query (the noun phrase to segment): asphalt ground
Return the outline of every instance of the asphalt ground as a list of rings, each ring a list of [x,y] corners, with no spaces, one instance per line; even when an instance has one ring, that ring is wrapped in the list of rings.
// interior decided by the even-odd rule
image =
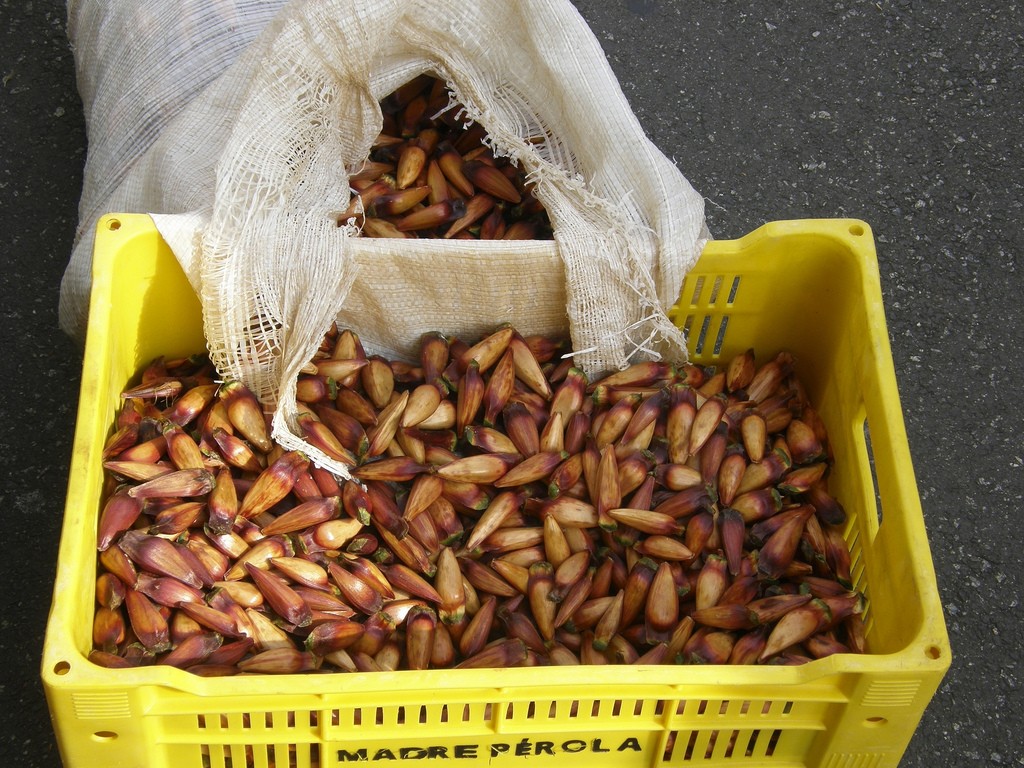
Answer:
[[[858,217],[873,227],[881,268],[884,305],[908,435],[953,651],[953,665],[927,710],[903,759],[902,766],[1023,765],[1021,600],[1024,490],[1024,423],[1019,392],[1024,375],[1020,269],[1024,116],[1024,15],[1018,3],[854,2],[683,2],[578,0],[645,131],[706,198],[709,227],[717,238],[735,238],[772,219]],[[39,677],[40,651],[51,595],[80,382],[81,352],[57,327],[58,287],[72,244],[87,144],[62,3],[51,0],[1,0],[0,13],[0,239],[4,253],[0,274],[0,412],[2,608],[0,615],[1,712],[0,765],[51,768],[60,764]]]

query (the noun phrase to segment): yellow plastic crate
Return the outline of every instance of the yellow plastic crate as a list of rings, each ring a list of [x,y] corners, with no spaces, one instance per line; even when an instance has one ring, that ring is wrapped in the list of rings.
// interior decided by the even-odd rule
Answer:
[[[885,323],[873,239],[868,225],[854,220],[812,220],[769,223],[739,240],[711,242],[684,285],[672,317],[689,330],[693,359],[710,365],[753,346],[761,359],[785,347],[795,353],[797,371],[829,427],[837,463],[830,488],[846,507],[855,586],[866,595],[867,655],[836,655],[798,667],[748,666],[575,667],[203,678],[172,668],[105,669],[88,662],[94,601],[97,514],[101,504],[101,451],[126,381],[155,356],[190,354],[204,347],[200,306],[171,252],[146,215],[115,215],[101,219],[96,241],[93,290],[78,421],[55,588],[41,670],[61,753],[68,768],[332,768],[359,761],[391,766],[417,760],[466,766],[564,765],[570,758],[589,766],[805,766],[875,768],[897,765],[951,658],[902,417]]]

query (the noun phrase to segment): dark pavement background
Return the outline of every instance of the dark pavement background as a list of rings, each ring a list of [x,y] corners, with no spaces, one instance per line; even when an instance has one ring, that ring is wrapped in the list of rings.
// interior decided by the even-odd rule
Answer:
[[[771,219],[815,217],[861,217],[874,228],[881,266],[885,306],[910,443],[954,653],[953,666],[923,718],[903,762],[903,766],[1022,766],[1022,551],[1024,547],[1024,444],[1021,282],[1024,58],[1022,9],[1016,2],[743,2],[643,0],[575,2],[599,38],[626,94],[649,135],[706,197],[709,225],[716,238],[735,238]],[[56,557],[80,378],[81,352],[57,329],[57,290],[72,244],[87,140],[61,1],[0,0],[0,313],[4,324],[0,339],[0,549],[2,561],[0,766],[59,766],[38,670]]]

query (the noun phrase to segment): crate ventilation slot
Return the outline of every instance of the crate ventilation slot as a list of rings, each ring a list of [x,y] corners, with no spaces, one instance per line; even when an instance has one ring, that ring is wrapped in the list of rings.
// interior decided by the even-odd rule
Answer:
[[[677,701],[675,715],[682,715],[697,716],[703,718],[711,718],[730,715],[751,719],[774,714],[783,716],[790,715],[793,711],[794,701],[752,700],[709,700],[705,699],[695,700],[684,700]]]
[[[691,309],[703,307],[712,308],[719,306],[719,299],[725,299],[721,303],[721,307],[729,307],[734,304],[741,280],[739,274],[730,278],[722,275],[711,276],[701,275],[694,278],[692,291],[689,303]],[[706,300],[702,300],[705,287],[710,287]],[[728,285],[728,289],[723,295],[723,289]]]
[[[729,323],[728,309],[734,304],[738,291],[741,278],[737,275],[730,278],[721,275],[709,276],[700,275],[694,278],[692,291],[689,302],[689,310],[683,321],[682,328],[685,334],[690,337],[699,318],[699,324],[693,344],[694,352],[699,355],[709,352],[712,357],[720,356],[725,340]],[[700,312],[696,310],[719,310],[716,312]],[[706,286],[708,290],[706,300],[704,296]]]
[[[272,766],[276,768],[318,768],[321,764],[319,744],[301,744],[286,744],[253,746],[239,745],[210,745],[202,747],[202,768],[259,768],[263,766]]]
[[[502,714],[504,720],[511,721],[520,719],[558,721],[562,718],[574,719],[583,718],[611,717],[616,719],[642,717],[647,709],[657,714],[661,714],[663,702],[640,699],[591,699],[582,700],[578,699],[564,700],[533,700],[525,702],[510,702],[505,705]]]
[[[760,764],[759,761],[773,756],[782,733],[782,729],[756,729],[751,731],[736,729],[709,729],[711,730],[670,731],[663,755],[664,762],[681,763],[700,763],[712,759],[732,759],[738,762],[747,758],[751,759],[750,764]]]
[[[492,717],[491,704],[445,704],[438,705],[422,705],[409,707],[401,705],[390,707],[354,707],[350,709],[334,709],[329,711],[327,721],[331,726],[357,726],[418,725],[428,726],[451,723],[488,723]]]

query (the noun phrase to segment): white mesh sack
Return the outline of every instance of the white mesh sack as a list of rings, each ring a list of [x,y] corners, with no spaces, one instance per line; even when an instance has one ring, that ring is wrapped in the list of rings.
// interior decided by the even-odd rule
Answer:
[[[78,91],[82,99],[88,142],[75,245],[62,282],[59,311],[62,329],[80,339],[85,335],[94,229],[99,216],[112,212],[185,212],[209,207],[212,190],[212,166],[237,110],[235,105],[223,104],[214,116],[208,99],[227,100],[241,96],[245,83],[228,84],[224,74],[281,9],[285,0],[68,0],[67,32],[74,53]],[[195,118],[205,114],[213,121],[208,130],[196,131]]]
[[[186,215],[154,217],[201,296],[209,352],[223,375],[242,380],[275,409],[274,437],[346,475],[291,433],[296,378],[333,320],[356,331],[370,351],[408,357],[423,332],[435,330],[471,339],[507,321],[525,333],[571,332],[576,364],[592,375],[644,358],[685,359],[684,339],[664,314],[707,238],[702,200],[672,163],[645,137],[589,28],[566,0],[477,0],[473,4],[446,0],[314,0],[287,3],[239,58],[166,123],[159,136],[132,164],[102,209]],[[424,71],[443,78],[470,118],[485,128],[496,154],[509,157],[527,171],[553,224],[554,242],[382,240],[359,237],[353,226],[338,226],[337,213],[349,202],[348,176],[362,165],[383,123],[378,100]]]

